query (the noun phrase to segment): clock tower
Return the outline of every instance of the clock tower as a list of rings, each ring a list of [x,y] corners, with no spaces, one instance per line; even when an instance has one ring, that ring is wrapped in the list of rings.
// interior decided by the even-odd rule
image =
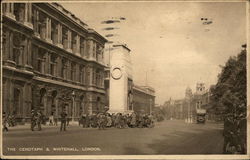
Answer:
[[[110,87],[109,104],[110,104],[109,108],[109,112],[119,112],[121,113],[129,111],[133,109],[132,102],[133,93],[132,88],[133,83],[132,70],[132,66],[130,54],[130,50],[126,45],[122,44],[114,44],[110,53]]]

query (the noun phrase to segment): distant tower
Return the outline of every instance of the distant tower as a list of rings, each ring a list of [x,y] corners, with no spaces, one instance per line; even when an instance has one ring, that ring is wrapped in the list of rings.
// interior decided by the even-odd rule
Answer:
[[[185,93],[185,99],[191,99],[192,97],[192,89],[189,87],[187,87]]]
[[[196,85],[196,94],[198,94],[199,95],[204,93],[205,91],[205,83],[201,83],[199,81]]]

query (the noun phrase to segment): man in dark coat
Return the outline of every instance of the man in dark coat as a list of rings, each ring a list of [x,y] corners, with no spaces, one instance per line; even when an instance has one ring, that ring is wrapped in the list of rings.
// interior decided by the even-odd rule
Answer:
[[[34,131],[34,127],[36,126],[36,115],[34,110],[32,110],[31,113],[31,130]]]
[[[41,125],[43,120],[43,116],[40,110],[39,112],[38,110],[37,115],[36,122],[38,126],[38,131],[41,131],[42,130]]]
[[[4,117],[2,117],[3,123],[3,131],[8,131],[7,122],[7,117],[4,111],[2,116]]]
[[[64,130],[65,132],[66,130],[66,124],[67,118],[67,114],[65,110],[63,110],[61,114],[61,124],[60,131]]]

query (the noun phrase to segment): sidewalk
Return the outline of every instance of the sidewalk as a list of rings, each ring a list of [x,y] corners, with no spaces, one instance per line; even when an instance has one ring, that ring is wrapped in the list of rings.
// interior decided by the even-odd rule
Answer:
[[[27,123],[23,125],[17,125],[13,127],[8,127],[9,130],[24,130],[29,129],[31,128],[31,124],[29,123]],[[49,125],[49,123],[46,123],[46,125],[41,124],[42,128],[60,128],[61,122],[58,122],[57,126],[55,125]],[[78,121],[70,121],[69,124],[70,125],[66,127],[79,126]]]

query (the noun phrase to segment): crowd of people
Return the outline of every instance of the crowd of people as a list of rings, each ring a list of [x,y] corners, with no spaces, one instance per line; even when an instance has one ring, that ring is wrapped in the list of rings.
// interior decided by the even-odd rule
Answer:
[[[12,127],[16,126],[15,114],[9,114],[9,115],[4,112],[3,113],[3,117],[2,121],[3,131],[8,131],[8,129],[7,125],[10,127]]]
[[[157,118],[149,114],[135,113],[113,113],[101,112],[103,113],[93,114],[81,114],[81,115],[78,120],[79,126],[81,126],[84,128],[96,128],[101,129],[110,128],[112,127],[121,129],[124,128],[150,128],[154,127],[154,119],[158,120],[157,119]],[[66,129],[70,122],[71,118],[68,116],[66,111],[64,110],[60,113],[59,117],[56,118],[52,112],[48,119],[46,117],[40,110],[32,110],[31,112],[30,127],[31,131],[37,130],[40,131],[42,130],[42,125],[46,125],[47,121],[49,126],[50,125],[57,126],[58,122],[59,119],[60,121],[60,131],[66,131]],[[4,112],[3,117],[3,131],[8,131],[8,127],[14,126],[16,124],[12,121],[16,121],[12,118],[10,120],[10,116],[7,116]]]
[[[153,116],[148,114],[139,114],[133,113],[129,114],[115,113],[109,114],[111,113],[100,113],[98,114],[90,114],[92,115],[86,114],[82,114],[82,115],[79,120],[79,125],[82,125],[82,127],[87,128],[91,127],[92,128],[96,128],[103,129],[112,127],[119,128],[136,128],[134,127],[143,128],[149,128],[154,127],[154,123]]]

